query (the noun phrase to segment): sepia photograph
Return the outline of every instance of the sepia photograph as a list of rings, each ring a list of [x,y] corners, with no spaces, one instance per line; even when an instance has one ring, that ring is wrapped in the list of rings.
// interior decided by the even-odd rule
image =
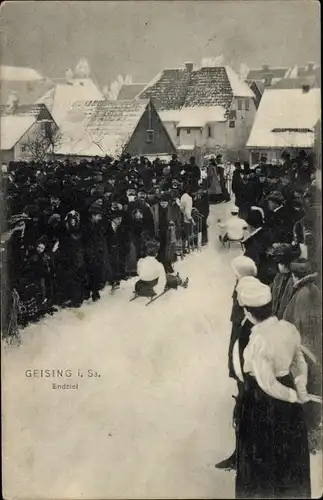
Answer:
[[[323,495],[322,334],[321,41],[320,2],[312,0],[214,0],[22,1],[6,0],[0,8],[0,192],[2,497],[6,500],[291,499],[318,499]]]

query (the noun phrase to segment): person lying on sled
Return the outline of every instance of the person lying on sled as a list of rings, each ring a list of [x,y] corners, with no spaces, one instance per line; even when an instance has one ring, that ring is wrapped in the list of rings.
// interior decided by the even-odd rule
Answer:
[[[149,240],[146,245],[146,257],[139,259],[137,266],[137,271],[139,278],[135,285],[135,293],[140,296],[151,297],[158,295],[169,289],[176,289],[180,286],[187,287],[188,283],[188,278],[182,280],[179,275],[166,274],[164,268],[163,264],[156,259],[159,251],[159,243],[154,240]]]

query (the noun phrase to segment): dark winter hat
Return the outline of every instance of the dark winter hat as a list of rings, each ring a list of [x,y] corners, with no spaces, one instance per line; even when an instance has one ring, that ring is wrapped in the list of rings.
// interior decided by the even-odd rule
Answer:
[[[31,217],[38,216],[39,214],[39,208],[35,205],[27,205],[24,209],[24,213]]]
[[[267,197],[268,202],[269,201],[272,201],[278,204],[280,204],[284,203],[285,200],[283,194],[279,191],[271,191]]]
[[[89,210],[90,214],[102,214],[102,205],[96,201],[90,206]]]
[[[124,211],[122,208],[120,209],[111,210],[107,215],[108,219],[111,220],[117,218],[122,218],[124,215]]]
[[[305,277],[313,272],[312,264],[311,263],[308,259],[303,258],[299,258],[290,263],[290,268],[292,272],[296,277],[300,279]]]
[[[170,199],[170,195],[168,193],[164,192],[161,196],[161,201],[169,201]]]
[[[301,254],[301,250],[298,244],[294,244],[280,243],[276,243],[269,249],[268,254],[272,256],[277,263],[285,264],[289,264],[294,260],[299,258]]]
[[[245,219],[248,225],[249,225],[254,228],[258,228],[263,226],[263,216],[260,210],[258,210],[254,208],[250,209]]]

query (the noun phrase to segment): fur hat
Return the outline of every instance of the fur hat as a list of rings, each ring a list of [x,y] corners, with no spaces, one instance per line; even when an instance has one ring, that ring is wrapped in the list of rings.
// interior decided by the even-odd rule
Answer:
[[[254,277],[250,276],[242,277],[236,288],[238,299],[239,304],[243,307],[259,307],[264,306],[270,303],[272,299],[271,290],[269,286],[264,284],[258,279]]]
[[[296,244],[280,243],[274,243],[272,247],[268,250],[267,254],[272,256],[277,263],[288,264],[299,257],[301,255],[301,251],[300,246]]]
[[[240,279],[246,276],[257,276],[257,267],[255,263],[251,258],[243,256],[238,256],[232,260],[231,265],[238,279]]]

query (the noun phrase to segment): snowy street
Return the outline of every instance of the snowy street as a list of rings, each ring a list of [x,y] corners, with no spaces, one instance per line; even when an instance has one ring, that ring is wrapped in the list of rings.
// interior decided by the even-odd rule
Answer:
[[[120,290],[111,295],[109,286],[103,293],[101,301],[94,303],[90,301],[77,310],[63,310],[22,331],[22,345],[18,348],[7,348],[2,352],[3,378],[3,404],[6,410],[3,434],[4,497],[24,499],[72,498],[233,498],[235,473],[216,470],[214,464],[230,455],[234,446],[234,432],[231,423],[235,383],[228,378],[227,357],[230,328],[231,296],[235,281],[229,262],[242,251],[238,245],[225,250],[217,240],[216,222],[218,218],[226,218],[230,210],[230,204],[212,205],[209,220],[209,244],[199,252],[192,253],[176,266],[182,277],[190,277],[188,290],[171,291],[148,307],[144,298],[129,303],[135,279],[122,283]],[[74,374],[70,379],[27,378],[25,370],[68,369]],[[53,384],[78,384],[78,389],[62,390],[51,388]],[[98,377],[87,377],[87,370],[97,371]],[[320,456],[313,461],[317,471],[321,460]],[[77,376],[78,370],[84,374],[82,378]]]

